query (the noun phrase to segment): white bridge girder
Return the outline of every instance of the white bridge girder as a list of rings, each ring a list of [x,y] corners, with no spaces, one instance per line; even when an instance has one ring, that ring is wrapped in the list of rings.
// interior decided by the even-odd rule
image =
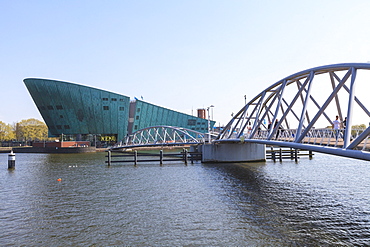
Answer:
[[[172,146],[192,144],[194,145],[199,144],[205,143],[208,137],[208,133],[204,133],[180,127],[168,126],[153,126],[146,128],[142,129],[135,132],[131,135],[127,137],[125,141],[118,144],[112,148],[116,149],[132,147],[158,146]],[[210,135],[213,140],[216,136],[212,134]]]

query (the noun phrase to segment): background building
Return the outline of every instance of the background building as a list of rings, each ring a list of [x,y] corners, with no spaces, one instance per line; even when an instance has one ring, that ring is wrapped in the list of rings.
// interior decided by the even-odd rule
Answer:
[[[195,130],[204,133],[208,132],[208,120],[175,111],[139,100],[130,101],[129,97],[99,89],[67,82],[53,80],[28,78],[23,81],[49,129],[49,136],[61,136],[65,140],[85,140],[107,142],[115,142],[123,139],[129,134],[143,128],[160,125],[165,125],[181,127]],[[211,129],[215,122],[211,120]]]

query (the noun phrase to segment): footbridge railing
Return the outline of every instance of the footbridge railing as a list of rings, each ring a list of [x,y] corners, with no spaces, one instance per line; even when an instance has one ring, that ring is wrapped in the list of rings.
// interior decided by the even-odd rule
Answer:
[[[324,128],[320,129],[314,129],[309,131],[306,136],[301,143],[303,144],[318,145],[323,146],[343,148],[344,147],[344,143],[343,139],[345,135],[345,129],[334,130],[330,128]],[[296,129],[284,129],[278,131],[276,135],[271,141],[290,142],[294,142],[297,131]],[[356,150],[370,151],[370,135],[357,146]],[[255,137],[256,140],[266,140],[268,136],[269,132],[264,130],[260,130]],[[351,134],[351,140],[358,138],[364,131],[364,129],[352,129]],[[245,141],[246,140],[243,136],[237,140]],[[233,138],[237,138],[236,135],[232,135]]]
[[[214,139],[218,136],[214,134],[204,133],[180,127],[168,126],[154,126],[142,129],[135,132],[129,136],[123,141],[112,147],[112,149],[116,149],[138,147],[161,146],[173,146],[192,145],[201,144],[211,139]]]

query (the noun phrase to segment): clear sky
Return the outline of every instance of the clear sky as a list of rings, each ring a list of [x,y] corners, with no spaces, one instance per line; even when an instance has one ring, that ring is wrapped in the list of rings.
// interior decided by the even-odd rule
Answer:
[[[107,0],[103,1],[89,0],[84,1],[74,0],[53,1],[45,0],[0,0],[0,81],[1,91],[0,120],[9,124],[30,118],[42,119],[23,83],[23,78],[32,77],[62,80],[99,88],[133,97],[143,97],[145,101],[189,114],[196,113],[196,109],[214,105],[213,114],[218,126],[225,124],[230,120],[232,112],[237,112],[244,104],[244,94],[248,101],[270,85],[291,74],[307,69],[327,64],[370,61],[370,0],[364,0],[278,0],[191,0],[185,1],[163,0]]]

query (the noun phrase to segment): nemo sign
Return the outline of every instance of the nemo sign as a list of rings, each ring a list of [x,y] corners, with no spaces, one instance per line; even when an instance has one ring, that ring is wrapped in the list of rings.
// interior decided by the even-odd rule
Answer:
[[[117,140],[116,136],[112,135],[113,136],[101,136],[100,139],[101,141],[110,142],[115,142]]]

